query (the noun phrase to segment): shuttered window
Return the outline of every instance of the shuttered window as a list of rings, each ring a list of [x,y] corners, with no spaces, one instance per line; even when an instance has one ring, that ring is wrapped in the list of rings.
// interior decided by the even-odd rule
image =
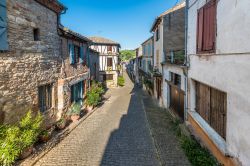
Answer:
[[[70,43],[68,46],[69,50],[69,56],[70,64],[74,64],[75,62],[74,49],[74,45]]]
[[[43,112],[47,111],[48,110],[52,107],[52,84],[48,84],[50,85],[46,85],[38,87],[39,104],[40,111]]]
[[[226,93],[213,88],[198,82],[196,82],[196,111],[222,138],[226,139],[226,131],[227,111],[227,95]]]
[[[84,91],[84,82],[82,81],[78,83],[71,86],[71,102],[80,102],[82,103]]]
[[[112,58],[107,58],[107,65],[108,67],[112,67],[113,65],[113,63]]]
[[[80,47],[75,45],[74,46],[74,56],[75,54],[74,59],[74,63],[78,63],[80,58]]]
[[[215,45],[216,27],[216,0],[210,0],[206,5],[198,10],[197,25],[197,52],[199,53],[214,52],[215,50]]]
[[[0,0],[0,51],[3,51],[8,50],[9,46],[8,47],[7,32],[7,15],[6,0]]]
[[[112,52],[112,46],[107,46],[107,50],[108,52]]]

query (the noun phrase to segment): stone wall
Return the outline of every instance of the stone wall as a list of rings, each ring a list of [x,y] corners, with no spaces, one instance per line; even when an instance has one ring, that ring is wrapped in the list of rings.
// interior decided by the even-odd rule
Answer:
[[[168,14],[163,17],[163,32],[164,30],[163,37],[164,37],[163,42],[164,54],[168,53],[173,50],[173,51],[178,50],[184,50],[185,46],[185,7],[183,7],[173,12]]]
[[[70,60],[68,43],[72,43],[75,45],[79,46],[79,47],[84,45],[87,49],[87,42],[86,42],[82,40],[71,39],[65,36],[66,37],[61,37],[62,52],[63,64],[61,69],[61,73],[60,78],[58,82],[58,112],[57,117],[60,117],[66,113],[71,104],[71,86],[81,81],[84,81],[85,87],[85,94],[87,88],[89,76],[89,70],[87,66],[87,56],[84,63],[82,63],[70,64]]]
[[[25,102],[31,105],[38,105],[38,86],[53,83],[53,97],[52,110],[57,110],[57,81],[61,66],[60,43],[60,39],[57,30],[57,14],[33,0],[8,0],[7,2],[8,34],[9,50],[5,52],[0,52],[0,93],[5,97],[9,97],[14,99],[15,103],[20,103]],[[33,32],[34,28],[39,28],[40,34],[40,41],[34,41]],[[52,118],[56,113],[56,111],[47,112]],[[4,112],[13,110],[3,110]]]

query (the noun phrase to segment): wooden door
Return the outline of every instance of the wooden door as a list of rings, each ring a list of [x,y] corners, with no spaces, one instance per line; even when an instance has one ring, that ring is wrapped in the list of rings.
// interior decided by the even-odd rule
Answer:
[[[170,85],[170,108],[172,108],[176,115],[177,114],[183,121],[184,119],[184,93],[181,89],[176,86],[172,85]]]

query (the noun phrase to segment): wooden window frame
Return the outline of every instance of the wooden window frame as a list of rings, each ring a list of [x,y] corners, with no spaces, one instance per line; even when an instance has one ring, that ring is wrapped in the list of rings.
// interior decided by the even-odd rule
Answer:
[[[215,53],[216,49],[216,27],[217,22],[216,18],[217,10],[217,1],[215,0],[210,0],[202,7],[197,11],[197,22],[196,49],[198,54],[211,53]],[[213,8],[209,10],[209,7],[211,7]],[[212,12],[214,14],[212,14],[208,12]],[[208,45],[212,43],[212,45]]]
[[[195,98],[196,104],[196,111],[210,126],[212,128],[225,140],[226,140],[226,136],[227,132],[226,133],[227,125],[227,93],[199,82],[196,82],[195,89],[196,87],[196,100]]]
[[[108,52],[112,52],[113,50],[112,46],[107,46],[107,50]]]
[[[39,107],[39,108],[41,112],[45,112],[52,108],[52,98],[53,84],[46,84],[48,85],[43,85],[38,87],[38,91],[39,105],[38,103]]]
[[[108,57],[107,60],[107,67],[112,67],[113,69],[113,58]],[[110,61],[110,60],[111,60],[112,61]],[[110,63],[111,62],[111,65]]]
[[[74,61],[75,63],[79,63],[80,61],[80,52],[81,50],[79,46],[78,45],[74,45]]]

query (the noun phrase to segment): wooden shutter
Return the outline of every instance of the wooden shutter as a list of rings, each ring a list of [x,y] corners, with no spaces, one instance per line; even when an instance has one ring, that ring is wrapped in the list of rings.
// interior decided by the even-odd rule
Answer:
[[[70,43],[69,46],[69,56],[70,64],[74,64],[75,63],[74,50],[74,45]]]
[[[82,45],[80,48],[80,63],[83,63],[84,61],[84,47]]]
[[[8,50],[7,32],[7,15],[6,0],[0,0],[0,50]]]
[[[209,51],[214,49],[215,39],[215,33],[216,15],[216,4],[214,0],[211,0],[208,4],[204,6],[204,51]]]
[[[107,58],[107,65],[108,67],[112,67],[112,58]]]
[[[207,86],[203,84],[199,83],[197,83],[196,86],[196,109],[198,113],[199,113],[202,118],[208,122],[210,121],[210,87]]]
[[[203,42],[203,21],[204,9],[202,8],[198,10],[197,25],[197,52],[201,52],[203,47],[202,48]]]
[[[226,121],[227,101],[227,97],[226,93],[220,91],[215,89],[211,88],[211,109],[210,118],[211,116],[210,123],[211,127],[217,131],[225,140],[226,138]]]

